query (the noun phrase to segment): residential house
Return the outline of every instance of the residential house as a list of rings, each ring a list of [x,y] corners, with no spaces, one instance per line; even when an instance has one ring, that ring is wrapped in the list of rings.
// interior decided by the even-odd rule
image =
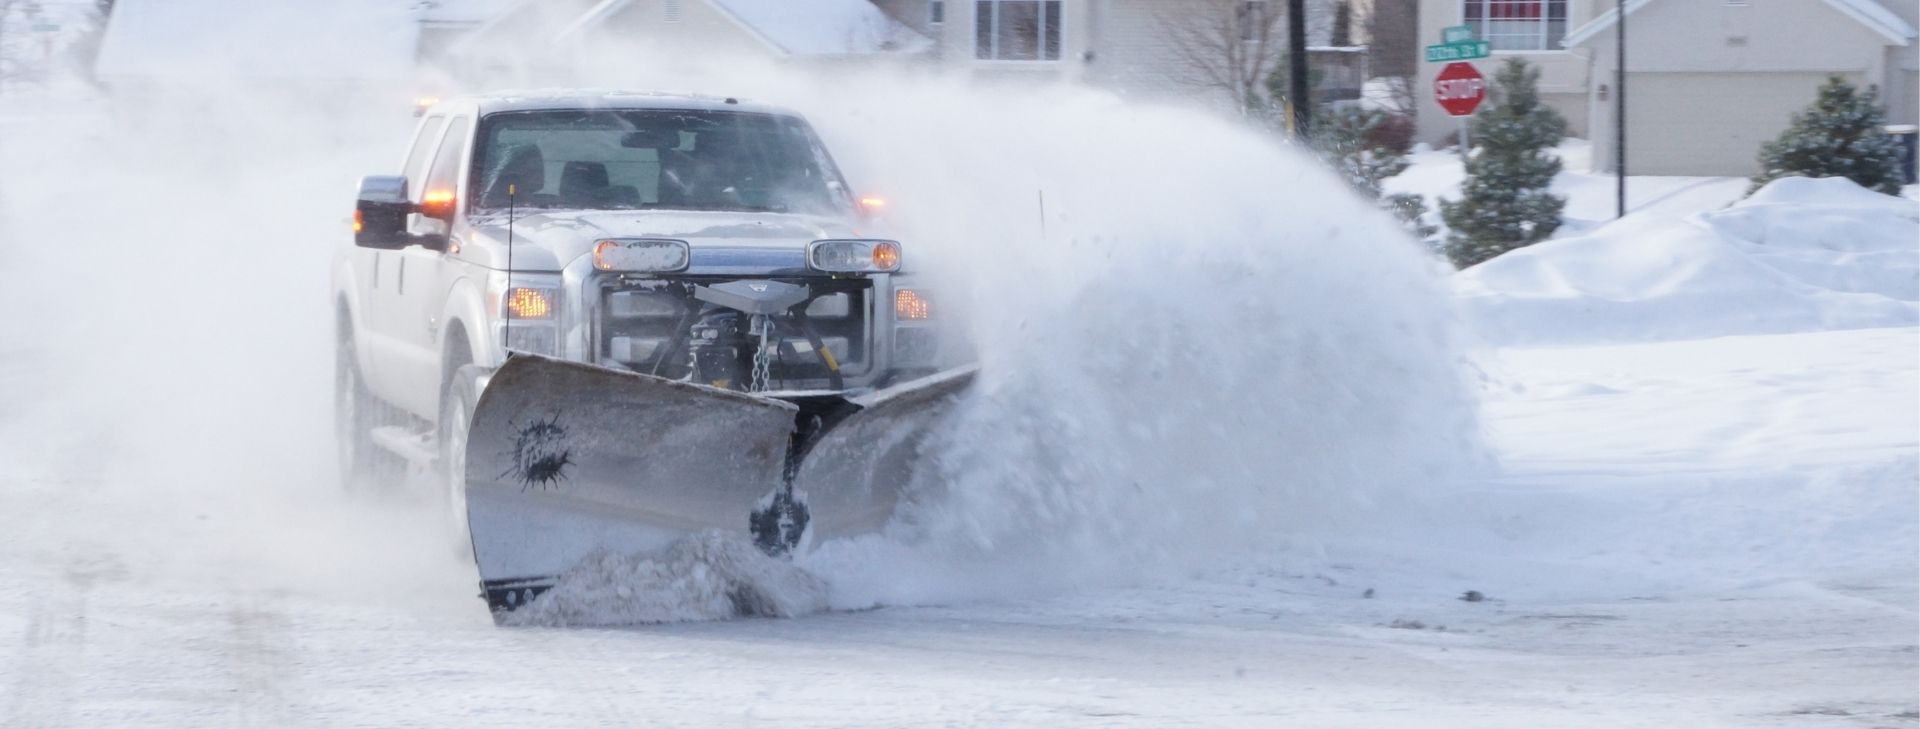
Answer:
[[[1284,13],[1285,0],[874,0],[898,18],[918,20],[922,29],[940,41],[938,54],[946,67],[964,69],[980,80],[1063,80],[1111,89],[1138,99],[1200,99],[1224,104],[1233,101],[1221,88],[1211,88],[1180,41],[1182,33],[1221,26],[1224,22],[1246,26]],[[1319,50],[1318,60],[1334,71],[1332,82],[1356,96],[1364,75],[1364,58],[1355,58],[1352,49],[1329,49],[1335,0],[1308,0],[1309,47]],[[1271,48],[1278,53],[1285,35],[1283,29],[1276,32]],[[1371,0],[1354,2],[1356,16],[1371,8]],[[1355,22],[1354,34],[1362,34],[1363,24]]]
[[[1176,41],[1176,27],[1253,20],[1280,11],[1284,0],[521,0],[453,45],[443,62],[461,77],[537,85],[550,79],[575,77],[582,63],[605,58],[623,48],[647,48],[655,62],[698,64],[723,56],[758,58],[781,63],[829,67],[839,63],[884,63],[962,73],[981,83],[1083,83],[1150,99],[1208,99],[1226,105],[1233,97],[1209,86]],[[1353,49],[1318,49],[1336,85],[1355,97],[1364,78],[1364,56]],[[1335,0],[1310,0],[1313,44],[1327,46]]]
[[[1814,101],[1816,88],[1832,73],[1880,87],[1893,123],[1914,123],[1919,103],[1915,29],[1920,8],[1913,0],[1626,0],[1626,124],[1629,173],[1655,175],[1746,175],[1754,173],[1758,147],[1785,128],[1792,113]],[[1473,62],[1488,76],[1507,58],[1520,58],[1541,68],[1541,98],[1567,117],[1572,134],[1594,140],[1594,169],[1612,170],[1616,93],[1615,34],[1619,10],[1615,0],[1420,0],[1422,42],[1438,43],[1442,27],[1467,24],[1492,45],[1493,57]],[[1447,116],[1425,91],[1443,64],[1423,62],[1418,82],[1419,139],[1440,144],[1452,139],[1460,122]]]

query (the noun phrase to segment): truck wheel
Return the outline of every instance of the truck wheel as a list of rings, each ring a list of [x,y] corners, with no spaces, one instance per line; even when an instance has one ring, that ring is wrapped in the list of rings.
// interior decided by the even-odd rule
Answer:
[[[469,430],[474,409],[478,399],[478,379],[486,370],[476,365],[465,365],[455,369],[441,400],[437,440],[441,447],[438,461],[441,489],[446,499],[456,544],[470,549],[465,495],[466,475],[466,455]]]
[[[362,491],[392,482],[401,472],[396,456],[385,452],[373,443],[370,436],[372,430],[380,421],[381,406],[367,389],[359,372],[351,334],[342,336],[336,348],[334,411],[335,434],[339,472],[343,487],[350,492]]]

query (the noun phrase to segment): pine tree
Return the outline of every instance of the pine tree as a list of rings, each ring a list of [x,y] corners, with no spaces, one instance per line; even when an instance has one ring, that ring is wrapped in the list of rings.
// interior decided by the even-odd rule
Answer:
[[[1374,143],[1372,132],[1386,121],[1387,115],[1383,111],[1321,105],[1313,115],[1313,131],[1310,137],[1312,150],[1345,179],[1354,190],[1370,199],[1378,199],[1382,196],[1381,181],[1405,170],[1408,164],[1403,154]]]
[[[1438,232],[1438,226],[1425,222],[1424,218],[1428,211],[1424,197],[1420,194],[1403,192],[1385,196],[1381,200],[1381,206],[1396,216],[1406,230],[1417,238],[1426,240]]]
[[[1791,176],[1820,177],[1845,177],[1864,187],[1891,195],[1899,195],[1902,180],[1901,157],[1903,150],[1895,138],[1884,132],[1885,114],[1877,102],[1877,88],[1870,86],[1862,95],[1840,75],[1835,74],[1819,90],[1816,102],[1792,116],[1789,127],[1776,139],[1763,145],[1758,159],[1762,171],[1754,179],[1749,194],[1774,179]]]
[[[1393,122],[1392,115],[1385,111],[1322,105],[1313,114],[1313,132],[1310,136],[1310,149],[1346,181],[1354,191],[1396,215],[1409,232],[1422,239],[1433,235],[1438,229],[1421,221],[1427,210],[1424,199],[1420,195],[1407,193],[1383,196],[1382,181],[1403,172],[1408,166],[1404,149],[1397,149],[1382,142],[1382,127]]]
[[[1444,250],[1458,267],[1469,267],[1509,251],[1547,239],[1558,227],[1565,199],[1548,193],[1548,186],[1562,165],[1551,150],[1565,136],[1566,122],[1560,114],[1540,101],[1537,89],[1539,71],[1518,58],[1509,60],[1495,75],[1491,98],[1472,119],[1468,129],[1475,145],[1465,160],[1466,177],[1460,201],[1440,199],[1441,215],[1451,230]]]

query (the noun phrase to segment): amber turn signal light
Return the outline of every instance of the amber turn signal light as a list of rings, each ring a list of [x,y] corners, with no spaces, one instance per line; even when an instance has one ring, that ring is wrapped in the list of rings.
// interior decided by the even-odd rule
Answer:
[[[900,289],[896,291],[895,302],[896,319],[900,321],[911,321],[926,320],[930,318],[930,301],[918,292],[911,289]]]

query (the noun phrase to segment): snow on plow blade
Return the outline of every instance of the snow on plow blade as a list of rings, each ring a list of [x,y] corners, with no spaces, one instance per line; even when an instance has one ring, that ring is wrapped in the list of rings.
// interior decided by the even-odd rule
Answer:
[[[817,539],[879,529],[891,515],[900,489],[912,478],[913,451],[954,394],[972,380],[971,369],[943,374],[854,398],[813,394],[781,397],[745,394],[546,357],[515,355],[493,375],[475,407],[467,448],[466,489],[469,529],[485,597],[496,615],[519,607],[553,585],[558,576],[599,550],[628,554],[656,552],[689,535],[713,529],[751,539],[750,521],[784,485],[783,474],[795,474],[795,494],[807,532]]]

